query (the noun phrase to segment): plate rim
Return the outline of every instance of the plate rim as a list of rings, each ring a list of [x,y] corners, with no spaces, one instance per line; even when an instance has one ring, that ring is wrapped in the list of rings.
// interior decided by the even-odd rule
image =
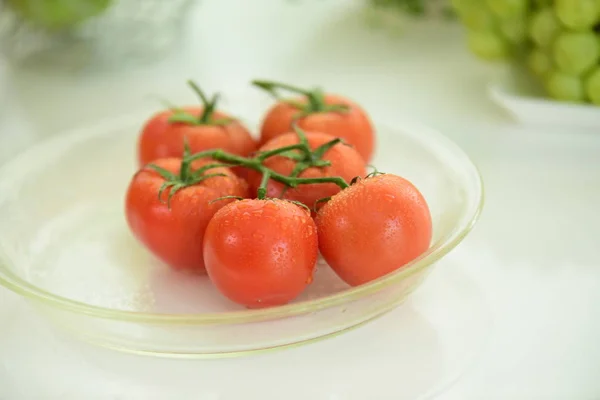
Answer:
[[[428,136],[429,140],[449,150],[460,159],[469,173],[474,175],[477,184],[474,205],[463,217],[462,224],[417,258],[396,271],[365,284],[323,297],[275,307],[252,310],[235,311],[222,313],[176,314],[149,313],[116,309],[93,305],[58,295],[34,285],[12,272],[6,265],[11,263],[11,259],[4,251],[0,242],[0,284],[18,294],[59,310],[103,319],[153,324],[192,325],[240,324],[295,316],[333,307],[363,298],[405,279],[425,269],[438,261],[456,247],[471,231],[479,219],[485,201],[483,177],[477,166],[461,147],[437,130],[415,121],[405,116],[397,116],[395,122],[382,121],[373,125],[377,128],[383,128],[417,137]],[[150,112],[146,109],[100,120],[90,125],[68,130],[64,133],[52,136],[23,151],[0,166],[0,175],[4,175],[25,159],[30,158],[29,154],[49,146],[76,142],[100,135],[107,130],[127,124],[135,125],[147,119]],[[3,198],[0,190],[0,200]]]

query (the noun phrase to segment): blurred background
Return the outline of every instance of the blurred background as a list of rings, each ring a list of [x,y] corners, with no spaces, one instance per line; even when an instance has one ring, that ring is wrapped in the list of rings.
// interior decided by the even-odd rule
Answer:
[[[373,112],[420,111],[419,118],[435,112],[437,117],[456,116],[455,105],[471,100],[476,109],[484,108],[500,120],[507,116],[489,101],[475,101],[474,92],[482,96],[492,83],[509,81],[509,90],[534,98],[551,98],[555,104],[598,104],[600,100],[600,7],[597,0],[260,0],[249,2],[178,0],[0,0],[0,36],[2,100],[24,105],[42,135],[113,114],[117,111],[159,104],[164,98],[183,96],[185,78],[195,78],[210,90],[240,91],[252,77],[265,76],[311,85],[325,82],[330,89],[348,91],[352,85],[361,86],[353,92],[367,103],[378,102]],[[449,85],[454,85],[456,100],[434,109],[430,90]],[[581,106],[580,113],[588,112],[587,120],[596,120],[595,106]],[[552,108],[536,110],[537,122],[545,122],[544,113],[552,114]],[[394,104],[381,104],[380,97],[394,95]],[[366,84],[375,74],[382,85]],[[419,90],[406,90],[419,78]],[[582,119],[570,118],[575,125],[582,125]],[[468,118],[477,119],[480,113],[474,112]]]
[[[175,103],[197,102],[184,83],[191,77],[209,92],[220,91],[226,96],[246,96],[251,78],[267,78],[307,86],[320,85],[358,100],[377,121],[392,125],[401,116],[409,116],[441,131],[460,145],[478,165],[484,177],[487,201],[480,225],[455,254],[480,290],[494,326],[475,364],[441,399],[600,399],[600,350],[595,344],[600,331],[598,306],[600,289],[598,238],[600,191],[600,129],[576,124],[524,125],[490,97],[490,86],[512,78],[516,69],[528,87],[517,93],[544,106],[564,105],[560,112],[575,116],[581,110],[598,123],[598,86],[600,1],[596,0],[462,0],[451,1],[273,0],[0,0],[0,162],[45,138],[131,112],[160,110],[165,99]],[[106,368],[89,368],[71,354],[76,350],[57,341],[29,319],[26,309],[9,306],[19,299],[0,288],[0,315],[8,328],[0,332],[0,398],[84,398],[161,399],[173,392],[167,383],[156,382],[151,371],[130,377]],[[354,392],[367,393],[378,368],[392,369],[396,360],[385,359],[385,346],[373,350],[367,363],[342,363],[363,372],[366,379],[329,378],[313,366],[317,358],[324,369],[343,349],[393,325],[385,318],[346,339],[288,353],[295,363],[280,379],[279,390],[289,386],[295,372],[316,385],[323,399],[346,399]],[[216,399],[231,386],[226,376],[212,381],[201,398]],[[282,358],[261,358],[250,369],[277,372]],[[246,366],[236,372],[249,392],[259,391]],[[56,377],[69,372],[77,373],[78,381],[62,387]],[[395,400],[396,382],[377,382]],[[185,384],[190,399],[198,390],[191,374]],[[542,108],[540,121],[551,119],[554,108]],[[52,372],[58,362],[63,368]]]
[[[197,80],[209,90],[238,93],[247,89],[250,78],[262,76],[312,85],[325,83],[330,90],[351,91],[364,102],[377,105],[372,112],[395,113],[410,108],[410,113],[420,110],[425,114],[432,112],[430,89],[447,85],[445,75],[456,72],[454,80],[461,89],[455,96],[465,96],[474,90],[481,90],[498,67],[475,62],[467,50],[460,25],[445,15],[450,4],[428,1],[408,3],[434,5],[415,17],[402,9],[369,1],[311,0],[259,0],[251,2],[176,0],[167,2],[159,0],[70,0],[50,2],[39,14],[20,10],[32,9],[44,0],[4,0],[2,11],[2,47],[12,92],[10,102],[23,104],[44,134],[108,116],[146,106],[160,106],[160,99],[188,95],[183,81],[189,77]],[[406,90],[416,77],[428,86],[416,91]],[[455,115],[451,104],[435,109],[436,114]],[[394,104],[383,104],[378,100],[387,96],[395,96]],[[376,75],[383,85],[369,85],[368,81]],[[465,61],[472,64],[472,70],[460,72]],[[77,11],[72,4],[89,4]],[[437,69],[442,60],[446,71]],[[412,44],[419,40],[420,49]]]

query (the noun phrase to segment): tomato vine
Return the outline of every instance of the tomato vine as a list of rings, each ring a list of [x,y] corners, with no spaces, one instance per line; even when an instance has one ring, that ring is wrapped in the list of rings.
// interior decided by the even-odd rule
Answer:
[[[328,150],[336,145],[345,143],[340,138],[336,138],[312,150],[309,145],[304,131],[294,124],[294,128],[300,143],[259,153],[251,157],[245,157],[229,153],[221,149],[206,150],[191,155],[188,144],[184,142],[184,152],[179,175],[175,175],[152,163],[147,166],[160,174],[165,180],[159,191],[159,199],[166,188],[171,188],[166,204],[170,205],[170,200],[176,192],[188,186],[192,186],[210,178],[225,175],[217,173],[208,173],[211,169],[221,167],[243,167],[257,171],[263,175],[257,193],[257,198],[262,199],[266,198],[267,186],[270,179],[283,183],[287,188],[294,188],[299,185],[308,184],[334,183],[342,189],[350,186],[341,176],[332,176],[313,178],[302,178],[298,176],[305,170],[312,167],[323,168],[331,165],[330,161],[323,159]],[[283,156],[296,161],[296,166],[289,176],[278,173],[264,165],[264,161],[273,156]],[[218,162],[206,165],[192,172],[192,165],[194,161],[207,158],[213,159]]]

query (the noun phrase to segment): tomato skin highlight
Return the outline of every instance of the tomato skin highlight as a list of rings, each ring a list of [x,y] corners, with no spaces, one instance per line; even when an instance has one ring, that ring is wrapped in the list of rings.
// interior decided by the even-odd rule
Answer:
[[[307,169],[298,176],[302,178],[313,178],[331,176],[340,176],[347,182],[358,176],[364,176],[366,172],[366,166],[360,154],[350,146],[339,143],[326,152],[323,159],[331,162],[330,166],[319,168],[315,167]],[[301,202],[310,208],[314,207],[316,200],[332,196],[341,190],[335,183],[320,183],[318,184],[302,184],[295,188],[288,188],[283,198]],[[297,162],[282,156],[273,156],[264,161],[263,165],[285,176],[290,176]],[[299,143],[298,136],[294,131],[278,136],[261,147],[258,151],[265,151]],[[336,138],[327,134],[316,132],[305,132],[310,147],[312,150]],[[268,183],[267,190],[267,197],[280,198],[285,185],[271,179]],[[248,171],[247,179],[250,187],[250,192],[255,194],[260,184],[262,175],[255,171]]]
[[[257,144],[248,131],[241,123],[235,120],[225,125],[220,126],[214,125],[192,125],[180,122],[172,123],[168,120],[174,114],[171,110],[158,113],[149,119],[143,128],[138,140],[138,163],[140,167],[157,159],[173,157],[182,157],[184,138],[188,141],[192,153],[219,148],[236,155],[247,156],[256,150]],[[200,117],[203,107],[187,107],[183,109],[193,115]],[[229,116],[221,112],[215,112],[212,118],[217,119],[228,118]]]
[[[337,104],[349,106],[349,110],[344,112],[325,112],[313,113],[298,120],[298,126],[304,130],[322,132],[337,137],[343,138],[347,143],[352,144],[361,155],[366,164],[373,158],[375,143],[375,133],[368,114],[356,103],[342,96],[327,94],[324,102],[329,105]],[[299,112],[297,108],[285,102],[278,102],[264,116],[261,129],[260,146],[274,138],[291,130],[293,122]],[[306,104],[308,100],[304,97],[291,99],[299,104]]]
[[[318,242],[316,226],[308,211],[288,201],[276,199],[249,199],[234,202],[219,210],[208,224],[204,241],[204,255],[208,274],[214,284],[223,295],[235,302],[250,308],[259,308],[286,304],[298,296],[312,280],[318,254]]]
[[[432,222],[429,208],[423,196],[413,184],[405,179],[394,175],[384,174],[362,180],[339,193],[320,209],[316,216],[319,238],[319,248],[324,258],[332,268],[344,281],[353,286],[364,284],[394,271],[418,257],[429,248],[432,236]]]
[[[228,175],[223,177],[211,177],[197,184],[179,190],[171,199],[171,209],[158,199],[159,190],[165,179],[152,169],[144,167],[135,174],[128,188],[125,203],[126,220],[135,237],[160,259],[175,270],[190,270],[200,273],[205,273],[202,247],[205,229],[214,214],[233,200],[227,199],[211,203],[211,201],[223,196],[235,196],[246,197],[248,193],[247,184],[227,168],[213,168],[207,173],[220,173]],[[178,157],[155,160],[155,164],[175,174],[179,173],[181,161]],[[193,164],[194,170],[213,161],[199,160]],[[162,194],[161,199],[166,202],[170,189],[166,189]]]

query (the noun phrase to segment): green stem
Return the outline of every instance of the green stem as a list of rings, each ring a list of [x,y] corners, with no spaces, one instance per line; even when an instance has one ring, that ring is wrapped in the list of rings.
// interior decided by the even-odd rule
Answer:
[[[311,184],[330,183],[334,183],[342,189],[348,188],[349,186],[347,182],[341,177],[332,177],[310,178],[292,178],[282,175],[276,173],[272,173],[271,178],[275,180],[285,184],[291,187],[295,187],[302,184]]]
[[[250,83],[255,86],[260,88],[272,94],[276,97],[280,97],[277,94],[277,89],[287,90],[291,92],[308,96],[312,93],[310,90],[303,89],[295,86],[284,83],[262,80],[254,80]]]
[[[264,166],[258,158],[249,158],[231,154],[219,149],[215,150],[209,150],[198,153],[186,158],[185,161],[189,163],[199,159],[210,157],[217,161],[233,164],[255,170],[263,174],[263,179],[265,174],[270,174],[269,178],[284,184],[290,187],[295,187],[301,184],[330,183],[334,183],[343,189],[349,187],[348,183],[341,177],[302,178],[285,176],[274,171]]]
[[[160,202],[163,202],[162,195],[166,189],[170,189],[166,203],[169,209],[171,206],[171,200],[176,193],[182,189],[199,183],[210,178],[227,176],[226,174],[222,173],[205,174],[206,171],[213,168],[222,167],[224,164],[210,164],[203,167],[193,173],[191,171],[192,156],[189,153],[186,144],[183,146],[187,148],[184,152],[184,156],[181,163],[179,175],[176,175],[165,169],[154,164],[148,164],[147,167],[157,172],[165,180],[159,189],[158,194],[158,198]]]
[[[298,137],[299,143],[308,146],[308,138],[306,137],[306,133],[298,125],[296,120],[293,120],[292,124],[292,128]]]
[[[298,162],[290,174],[290,177],[297,177],[305,170],[309,168],[309,167],[310,166],[303,162]]]
[[[216,150],[207,150],[196,153],[188,157],[184,160],[184,162],[186,161],[190,163],[197,160],[204,158],[212,158],[215,160],[228,162],[228,160],[219,159],[215,158],[215,155],[220,152],[222,152],[222,150],[218,149]],[[229,155],[233,157],[238,157],[232,154],[231,154]],[[233,161],[231,162],[235,162],[237,161]]]
[[[180,169],[179,177],[181,181],[186,182],[188,178],[190,171],[190,166],[191,162],[186,161],[191,154],[191,148],[189,144],[188,138],[184,136],[183,143],[183,158],[182,163]]]
[[[220,96],[217,92],[216,94],[214,94],[212,99],[209,104],[204,107],[202,115],[201,115],[199,120],[200,124],[209,124],[211,120]]]
[[[261,162],[271,157],[288,151],[295,150],[304,150],[305,145],[303,144],[294,144],[296,145],[291,145],[260,153],[257,157]]]
[[[186,159],[184,156],[181,166],[179,179],[183,182],[186,182],[188,178],[188,175],[190,171],[190,165],[191,163],[186,161]]]
[[[290,174],[289,176],[294,178],[299,176],[303,171],[309,168],[309,165],[304,162],[297,162],[294,168]],[[284,197],[287,192],[289,188],[288,186],[285,186],[282,190],[280,194],[280,198],[284,198]]]
[[[299,143],[302,147],[301,149],[303,153],[304,157],[304,161],[309,162],[313,160],[313,154],[310,148],[309,142],[305,132],[298,125],[295,120],[292,124],[292,127],[298,137]]]
[[[315,89],[314,91],[307,93],[307,97],[309,101],[310,109],[313,112],[320,112],[325,110],[326,106],[324,97],[324,93],[319,89]]]
[[[226,125],[234,120],[227,118],[213,121],[213,115],[215,111],[220,97],[217,92],[210,100],[200,87],[193,80],[188,80],[188,84],[200,99],[203,107],[202,112],[200,116],[193,115],[186,111],[179,109],[175,109],[173,114],[169,118],[169,123],[184,123],[190,125],[217,125],[219,126]],[[169,108],[173,110],[173,106]]]
[[[325,153],[336,145],[344,141],[340,138],[336,138],[320,146],[316,149],[313,152],[313,158],[316,160],[321,160]]]
[[[271,174],[270,170],[267,170],[263,172],[263,173],[260,185],[257,191],[257,198],[261,200],[265,198],[267,191],[267,187]]]
[[[187,158],[186,161],[192,162],[199,159],[206,158],[211,158],[214,160],[227,163],[233,166],[237,166],[246,167],[257,171],[262,172],[261,168],[263,167],[259,159],[257,158],[249,158],[240,156],[225,152],[221,149],[217,149],[215,150],[209,150],[200,152],[193,155]]]
[[[284,83],[261,80],[253,80],[252,83],[255,86],[264,90],[270,94],[276,99],[281,99],[278,90],[283,90],[306,96],[309,103],[307,106],[302,105],[297,103],[293,104],[296,107],[306,112],[318,112],[323,111],[326,107],[324,100],[324,95],[320,89],[308,90]]]
[[[211,158],[217,161],[252,169],[261,173],[262,177],[258,192],[258,198],[262,199],[266,196],[268,180],[272,179],[286,185],[282,194],[289,188],[294,188],[301,184],[334,183],[343,189],[349,187],[348,183],[341,177],[303,178],[297,177],[305,170],[312,167],[322,168],[330,165],[330,161],[321,159],[328,150],[340,143],[342,139],[336,138],[320,146],[312,152],[305,132],[296,123],[292,126],[298,137],[299,143],[278,148],[261,153],[252,159],[228,153],[221,149],[209,150],[186,156],[182,164],[188,168],[193,161],[204,158]],[[295,167],[289,176],[282,175],[263,165],[265,160],[273,156],[297,150],[301,150],[302,155],[298,154]],[[202,169],[201,174],[214,166],[210,165]],[[213,163],[215,167],[221,165]]]
[[[314,113],[331,112],[336,112],[343,113],[348,111],[349,107],[344,104],[325,104],[325,95],[320,88],[310,90],[301,88],[284,83],[262,80],[253,80],[251,84],[267,92],[277,100],[287,103],[300,110],[298,116],[303,117]],[[292,100],[282,100],[279,94],[279,90],[282,90],[305,96],[309,104],[301,104]]]
[[[190,180],[194,180],[203,176],[208,170],[216,168],[228,167],[232,167],[234,165],[227,163],[211,163],[213,164],[209,164],[205,165],[198,169],[193,172],[193,174],[190,174]]]
[[[205,108],[210,104],[210,102],[208,98],[203,91],[194,81],[188,79],[187,83],[198,96],[200,99],[202,103]]]

